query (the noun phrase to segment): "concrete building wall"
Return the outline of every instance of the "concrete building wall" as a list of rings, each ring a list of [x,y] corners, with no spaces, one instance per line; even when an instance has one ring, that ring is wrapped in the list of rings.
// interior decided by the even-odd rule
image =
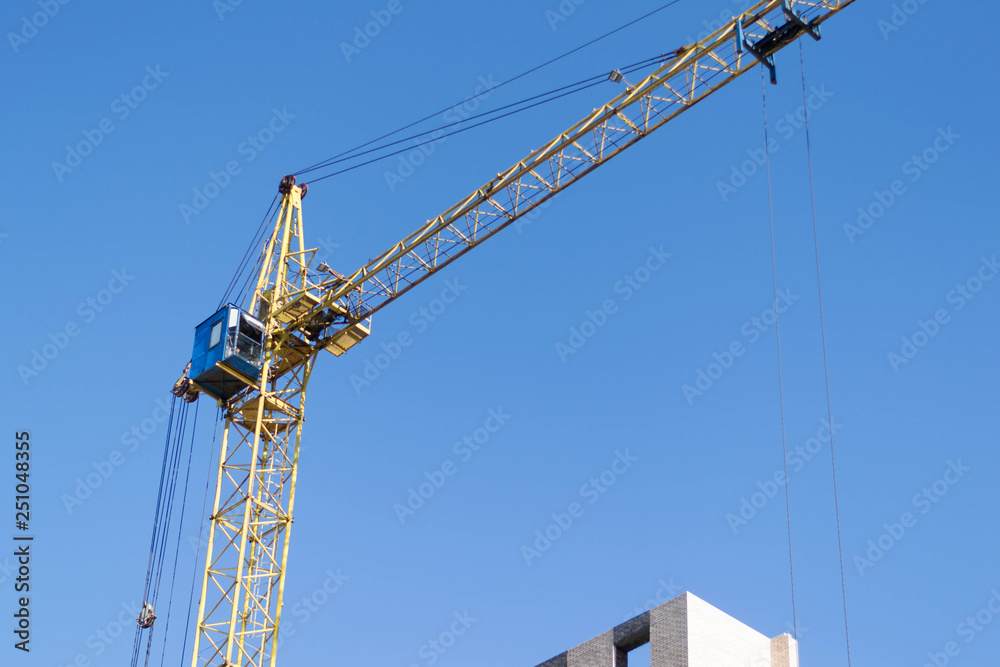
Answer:
[[[798,667],[797,643],[790,635],[784,634],[772,639],[752,629],[690,593],[685,593],[538,666],[543,667],[627,667],[627,652],[649,642],[651,667]]]
[[[688,593],[684,595],[688,605],[688,644],[689,660],[685,667],[788,667],[787,663],[782,665],[774,664],[770,638],[752,629],[698,598]]]

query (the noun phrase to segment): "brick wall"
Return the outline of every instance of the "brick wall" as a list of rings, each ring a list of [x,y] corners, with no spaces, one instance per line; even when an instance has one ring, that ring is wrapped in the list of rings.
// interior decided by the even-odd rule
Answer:
[[[797,644],[790,635],[784,634],[772,639],[752,629],[690,593],[685,593],[538,666],[543,667],[627,667],[627,652],[649,642],[651,667],[799,667]]]

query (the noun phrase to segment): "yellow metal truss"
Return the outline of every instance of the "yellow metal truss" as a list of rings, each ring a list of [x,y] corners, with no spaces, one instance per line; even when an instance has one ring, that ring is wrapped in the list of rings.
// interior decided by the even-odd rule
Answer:
[[[351,322],[330,329],[326,335],[333,336],[372,314],[426,278],[517,220],[567,187],[754,67],[760,61],[750,49],[758,44],[768,57],[809,31],[796,29],[789,11],[815,29],[856,0],[764,0],[700,42],[680,48],[641,82],[627,86],[624,92],[481,187],[352,274],[346,281],[329,279],[319,286],[317,310],[302,315],[303,320],[332,305],[351,314]]]
[[[304,251],[302,238],[301,189],[292,185],[282,198],[278,221],[265,252],[265,260],[255,292],[254,303],[265,325],[265,353],[260,384],[234,397],[227,406],[209,538],[192,665],[274,666],[285,579],[306,386],[315,360],[314,354],[287,364],[287,351],[296,348],[274,309],[266,306],[284,302],[290,292],[301,292],[306,285],[306,269],[314,251]]]
[[[301,203],[304,190],[285,178],[277,222],[268,243],[250,310],[265,324],[265,355],[260,382],[235,396],[227,404],[192,666],[275,667],[306,389],[316,356],[323,348],[338,356],[368,335],[371,314],[615,156],[805,34],[811,31],[856,0],[763,0],[699,43],[681,47],[640,83],[627,84],[624,92],[466,197],[348,277],[314,271],[310,264],[315,251],[304,248]]]

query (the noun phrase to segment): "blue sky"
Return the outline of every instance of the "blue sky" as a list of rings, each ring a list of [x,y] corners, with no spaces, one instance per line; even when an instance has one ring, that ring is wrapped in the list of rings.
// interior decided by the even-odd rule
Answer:
[[[528,224],[508,230],[375,316],[371,338],[343,358],[321,358],[310,385],[287,595],[293,631],[280,650],[285,665],[329,655],[346,664],[532,666],[588,639],[670,594],[688,590],[769,636],[788,630],[792,620],[782,462],[766,177],[754,159],[763,143],[760,76],[754,71],[557,197]],[[13,433],[30,430],[32,447],[32,651],[27,657],[4,642],[3,665],[125,664],[134,626],[112,639],[141,596],[165,430],[160,404],[190,356],[194,326],[212,313],[283,176],[472,95],[484,81],[502,81],[658,7],[660,2],[423,3],[406,0],[368,43],[353,40],[389,2],[262,4],[17,2],[2,11],[7,212],[0,223],[0,262],[5,280],[5,473],[0,495],[13,498]],[[992,665],[1000,644],[997,520],[999,234],[991,194],[997,173],[996,84],[988,50],[1000,15],[996,3],[864,0],[827,23],[821,43],[804,42],[843,538],[854,665],[921,665],[949,650],[948,665]],[[796,594],[803,665],[846,665],[810,203],[797,46],[778,55],[780,85],[768,88],[777,259]],[[448,140],[412,170],[396,158],[317,183],[304,203],[306,239],[332,267],[347,274],[619,92],[611,83]],[[679,47],[746,4],[729,0],[688,0],[483,99],[486,110]],[[174,610],[186,607],[212,436],[214,406],[202,399]],[[393,510],[448,461],[457,471],[410,517]],[[583,510],[547,549],[527,559],[523,549],[576,502]],[[404,332],[412,340],[368,386],[352,381]],[[16,601],[7,558],[0,556],[0,609],[12,614]],[[427,643],[449,629],[458,614],[469,628],[442,654]],[[492,416],[505,415],[477,452],[459,445]],[[182,613],[171,621],[167,663],[181,660]],[[593,332],[572,355],[563,348],[581,327]],[[79,491],[80,481],[103,469],[99,485]]]

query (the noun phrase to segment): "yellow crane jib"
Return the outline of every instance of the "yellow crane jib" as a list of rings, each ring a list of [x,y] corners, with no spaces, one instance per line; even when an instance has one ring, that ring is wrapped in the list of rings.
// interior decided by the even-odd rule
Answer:
[[[210,394],[224,406],[224,425],[191,666],[275,667],[283,602],[307,384],[322,349],[339,356],[370,335],[371,316],[413,287],[761,62],[774,74],[774,53],[806,34],[818,39],[820,25],[856,0],[762,0],[705,39],[672,51],[649,76],[632,85],[619,74],[610,78],[625,87],[620,94],[480,187],[348,276],[339,274],[324,263],[311,266],[317,250],[304,245],[302,202],[308,188],[289,175],[280,182],[280,208],[263,252],[261,267],[247,311],[229,303],[198,327],[191,369],[175,388],[187,397],[189,389]]]

